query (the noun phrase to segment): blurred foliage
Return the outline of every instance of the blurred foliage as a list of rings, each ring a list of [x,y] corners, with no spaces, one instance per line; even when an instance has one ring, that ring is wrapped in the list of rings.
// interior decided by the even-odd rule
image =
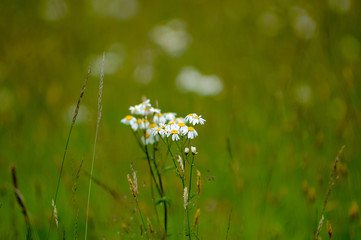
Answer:
[[[99,71],[99,57],[106,52],[102,118],[94,175],[120,194],[121,200],[116,200],[96,184],[92,191],[90,229],[90,238],[126,239],[138,232],[136,215],[124,205],[132,206],[126,179],[130,162],[134,163],[144,187],[140,189],[145,215],[152,216],[152,209],[146,204],[150,198],[146,163],[129,130],[118,122],[128,113],[128,106],[139,103],[142,96],[146,96],[164,111],[173,110],[184,116],[192,111],[201,114],[207,119],[207,124],[200,130],[197,145],[199,156],[196,166],[202,173],[203,185],[199,234],[201,238],[225,239],[229,216],[232,209],[228,239],[310,239],[320,218],[319,214],[328,186],[329,173],[335,156],[342,145],[346,145],[338,170],[340,177],[331,194],[325,216],[331,225],[334,239],[357,239],[361,237],[358,207],[361,197],[361,137],[360,133],[361,115],[361,2],[356,0],[288,1],[281,0],[261,1],[207,1],[203,0],[187,1],[92,0],[87,1],[51,0],[36,1],[2,0],[0,4],[0,208],[0,234],[4,239],[25,238],[26,228],[13,194],[9,165],[14,162],[18,170],[19,186],[30,214],[30,220],[37,235],[42,239],[46,236],[61,158],[72,116],[72,108],[76,103],[89,63],[93,64],[93,73],[85,93],[78,122],[71,138],[57,205],[60,223],[59,237],[64,226],[67,237],[73,238],[77,227],[80,237],[84,235],[86,193],[89,179],[82,171],[80,175],[76,195],[72,193],[72,177],[83,159],[83,169],[89,171],[95,130]],[[223,88],[219,95],[201,96],[194,92],[181,92],[175,81],[184,66],[192,66],[206,76],[215,74],[223,83]],[[170,210],[170,230],[174,239],[181,238],[183,217],[181,187],[170,172],[166,188],[173,200]],[[171,52],[155,39],[162,32],[153,30],[158,26],[165,26],[175,19],[182,24],[182,32],[169,43],[171,48],[177,39],[185,47]],[[325,225],[320,236],[328,240],[327,229]],[[147,65],[146,71],[138,70]]]

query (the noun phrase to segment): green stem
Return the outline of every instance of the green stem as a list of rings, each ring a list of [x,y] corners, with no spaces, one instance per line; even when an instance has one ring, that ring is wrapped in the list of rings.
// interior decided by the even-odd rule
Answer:
[[[155,153],[156,149],[155,145],[153,145],[153,161],[157,174],[160,187],[161,193],[161,198],[163,199],[165,198],[165,194],[162,181],[161,175],[157,165],[155,157],[156,157]],[[164,220],[165,236],[167,235],[167,205],[166,201],[163,202],[164,212]]]
[[[189,239],[191,239],[190,227],[189,212],[189,203],[191,194],[192,178],[192,173],[194,162],[194,154],[192,160],[192,161],[190,169],[189,188],[188,186],[188,197],[187,202],[188,200],[187,209],[187,213],[188,225],[188,229]]]
[[[136,197],[136,203],[140,217],[144,228],[148,238],[149,239],[147,227],[146,227],[141,211],[139,205],[138,199]]]

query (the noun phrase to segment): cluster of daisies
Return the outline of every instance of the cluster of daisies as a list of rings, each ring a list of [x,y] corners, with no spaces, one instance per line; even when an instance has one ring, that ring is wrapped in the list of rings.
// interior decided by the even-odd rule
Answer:
[[[161,113],[160,109],[152,107],[149,99],[140,104],[133,106],[132,105],[129,109],[132,115],[128,115],[120,121],[123,123],[130,126],[134,132],[142,131],[142,142],[145,144],[152,144],[156,142],[161,138],[166,138],[171,137],[172,141],[178,141],[181,139],[193,139],[198,136],[195,126],[199,124],[203,125],[206,120],[202,118],[202,116],[194,113],[188,114],[185,118],[177,117],[177,114],[172,112],[165,113]]]

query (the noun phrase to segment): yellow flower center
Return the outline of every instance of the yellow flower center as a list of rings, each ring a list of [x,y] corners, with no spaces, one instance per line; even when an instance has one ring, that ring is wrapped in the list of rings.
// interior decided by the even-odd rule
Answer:
[[[158,113],[157,112],[156,116],[160,117],[164,115],[162,113]]]
[[[128,115],[124,118],[126,118],[126,120],[130,120],[134,117],[132,115]]]
[[[193,113],[192,113],[187,116],[193,116]]]
[[[175,123],[173,122],[169,122],[168,125],[173,125]]]
[[[176,130],[172,130],[171,133],[174,134],[178,134],[178,131]]]
[[[146,119],[142,120],[146,123],[149,121]]]
[[[157,126],[156,125],[155,123],[151,123],[149,126],[149,128],[153,128]]]
[[[145,133],[145,137],[147,140],[150,136],[150,134],[149,133]]]
[[[137,124],[141,124],[142,122],[142,120],[141,119],[137,119]]]
[[[178,123],[179,128],[180,127],[184,127],[186,125],[183,123]]]
[[[162,129],[158,128],[154,131],[158,132],[161,131],[161,130]]]
[[[200,119],[200,117],[194,117],[194,119]]]
[[[188,131],[194,131],[194,128],[192,127],[188,127]]]

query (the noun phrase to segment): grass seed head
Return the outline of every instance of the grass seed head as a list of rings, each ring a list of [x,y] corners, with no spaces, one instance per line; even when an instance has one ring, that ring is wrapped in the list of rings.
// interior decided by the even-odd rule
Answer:
[[[349,211],[349,216],[351,221],[358,220],[359,218],[359,209],[358,205],[356,201],[353,201],[351,204]]]
[[[198,198],[200,196],[201,188],[201,173],[198,169],[197,172],[197,192]]]
[[[327,219],[327,229],[330,240],[332,237],[332,228],[330,223]]]
[[[199,220],[200,214],[200,209],[197,209],[194,220],[194,226],[192,227],[196,228],[197,225]]]

